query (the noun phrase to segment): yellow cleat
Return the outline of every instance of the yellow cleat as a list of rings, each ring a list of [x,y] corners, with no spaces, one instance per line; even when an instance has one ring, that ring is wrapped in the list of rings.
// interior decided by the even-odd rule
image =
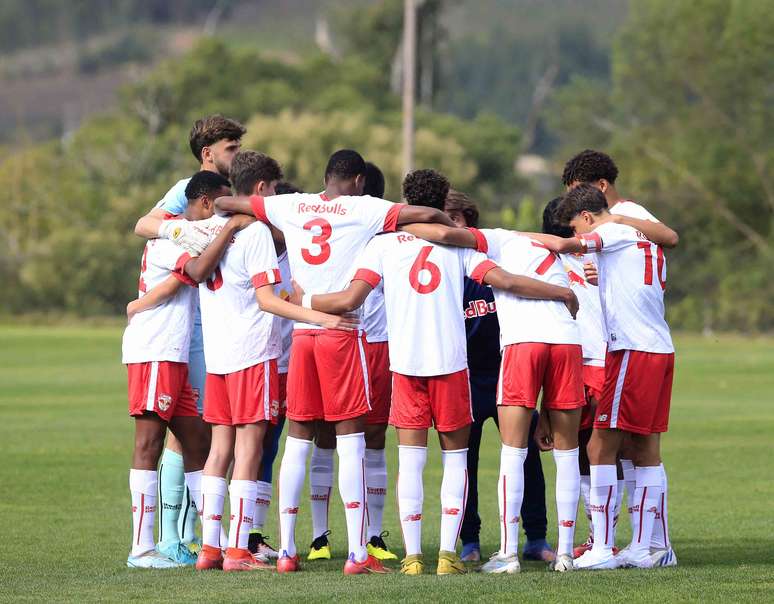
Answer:
[[[407,575],[422,575],[424,570],[423,554],[412,554],[414,555],[409,555],[401,561],[400,573]]]
[[[389,532],[383,531],[380,535],[371,537],[366,547],[368,553],[379,560],[398,560],[397,556],[389,550],[384,541],[384,537],[389,536]]]
[[[437,575],[442,576],[440,575],[467,574],[467,571],[464,564],[459,557],[456,552],[442,551],[439,552],[439,557],[437,569]]]
[[[307,557],[309,561],[324,559],[329,560],[331,559],[331,549],[327,538],[331,531],[327,531],[320,536],[314,539],[310,547],[310,551]]]

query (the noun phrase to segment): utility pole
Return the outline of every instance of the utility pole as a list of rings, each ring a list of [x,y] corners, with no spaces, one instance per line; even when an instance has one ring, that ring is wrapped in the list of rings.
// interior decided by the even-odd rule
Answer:
[[[416,71],[416,49],[417,39],[416,6],[415,0],[404,0],[403,56],[403,88],[402,99],[403,121],[402,154],[404,175],[413,170],[414,160],[414,114]]]

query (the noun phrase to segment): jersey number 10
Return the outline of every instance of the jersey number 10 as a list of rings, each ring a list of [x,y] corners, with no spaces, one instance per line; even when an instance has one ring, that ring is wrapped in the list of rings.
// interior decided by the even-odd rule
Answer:
[[[637,246],[644,251],[645,258],[644,275],[644,285],[653,285],[653,262],[650,242],[638,242]],[[662,276],[664,267],[664,256],[663,249],[659,246],[657,246],[657,262],[656,271],[658,280],[662,289],[665,291],[666,283]]]

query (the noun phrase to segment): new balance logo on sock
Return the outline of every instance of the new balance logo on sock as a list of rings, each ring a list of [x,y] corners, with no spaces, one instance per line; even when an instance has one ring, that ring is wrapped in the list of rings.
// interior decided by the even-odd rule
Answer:
[[[345,508],[348,509],[356,509],[360,508],[361,504],[359,501],[354,501],[352,502],[346,502],[345,504]]]
[[[222,519],[222,515],[210,514],[212,515],[207,516],[206,520],[211,520],[220,522]]]
[[[461,512],[459,508],[442,508],[442,514],[453,515],[457,515]]]
[[[571,520],[561,520],[560,522],[559,520],[559,525],[566,528],[572,528],[575,524],[575,522]]]
[[[646,511],[649,513],[653,513],[657,515],[658,518],[658,511],[656,507],[654,506],[652,507],[647,509]]]
[[[409,522],[420,521],[422,520],[422,515],[423,514],[420,513],[416,514],[410,514],[403,518],[404,523],[405,522]]]
[[[387,494],[387,490],[385,488],[381,488],[367,487],[367,492],[368,494],[377,495],[385,495]]]
[[[299,507],[289,507],[284,509],[282,512],[284,514],[298,514]]]

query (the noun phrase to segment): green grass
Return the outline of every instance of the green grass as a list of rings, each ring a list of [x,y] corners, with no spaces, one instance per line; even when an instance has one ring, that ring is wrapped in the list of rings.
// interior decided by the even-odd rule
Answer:
[[[341,571],[346,542],[342,511],[337,499],[331,509],[335,561],[308,565],[298,575],[197,573],[187,569],[168,571],[129,571],[125,566],[131,532],[127,473],[132,443],[132,424],[126,414],[125,372],[120,363],[120,329],[113,327],[44,327],[0,326],[0,440],[3,459],[0,469],[0,601],[254,601],[258,600],[441,601],[628,601],[767,601],[774,595],[774,369],[774,340],[734,337],[711,339],[678,337],[677,370],[670,431],[664,439],[664,457],[669,471],[672,537],[681,566],[670,569],[553,575],[540,564],[527,563],[518,576],[409,577],[391,576],[343,577]],[[483,552],[498,548],[496,484],[499,444],[491,424],[484,436],[480,478]],[[438,449],[434,442],[425,477],[425,550],[431,559],[437,549],[440,475]],[[394,498],[389,497],[384,523],[394,536],[388,541],[398,550],[399,536]],[[310,540],[309,514],[302,508],[298,533],[304,547]],[[391,478],[395,475],[396,450],[392,433],[387,447]],[[553,464],[549,455],[543,458],[550,494],[553,488]],[[267,533],[277,537],[274,512]],[[619,541],[629,538],[625,522]],[[554,525],[553,509],[549,509],[549,527]]]

